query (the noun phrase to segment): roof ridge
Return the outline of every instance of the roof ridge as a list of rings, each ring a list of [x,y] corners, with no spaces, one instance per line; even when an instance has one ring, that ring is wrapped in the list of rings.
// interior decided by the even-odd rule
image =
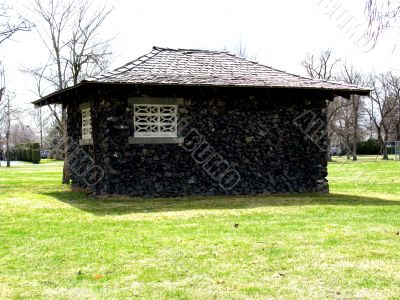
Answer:
[[[295,77],[307,80],[311,80],[326,83],[336,84],[338,85],[350,87],[360,87],[357,85],[349,84],[334,80],[323,79],[308,77],[300,75],[285,71],[275,68],[266,65],[261,63],[255,62],[241,57],[235,56],[246,61],[251,62],[270,69],[275,71],[284,73],[288,75],[295,76]]]
[[[132,64],[134,65],[130,68],[128,68],[130,70],[142,64],[148,60],[152,58],[161,52],[162,51],[154,49],[148,53],[137,58],[113,70],[112,72],[114,72],[121,69],[127,68],[127,66],[132,65]],[[157,51],[156,53],[152,53],[155,51]],[[135,62],[140,62],[136,64],[135,63]],[[146,59],[143,59],[144,58]]]
[[[153,50],[163,51],[167,51],[186,52],[198,52],[211,53],[230,54],[230,52],[229,51],[215,50],[202,49],[186,48],[171,48],[165,47],[153,46]]]
[[[288,75],[294,76],[302,79],[309,80],[317,81],[327,83],[337,84],[342,86],[353,87],[359,87],[361,86],[346,83],[335,80],[321,79],[317,78],[313,78],[300,75],[289,72],[275,68],[272,67],[256,61],[239,56],[233,53],[227,52],[226,51],[227,54],[239,59],[255,64],[268,68],[275,71],[284,73]]]
[[[222,52],[225,53],[236,58],[255,64],[262,65],[260,66],[269,67],[267,66],[259,63],[259,62],[251,60],[252,59],[248,59],[240,56],[234,53],[228,52]]]
[[[148,53],[141,56],[113,70],[106,73],[91,77],[81,81],[90,81],[95,80],[99,78],[107,78],[113,75],[115,75],[122,72],[121,70],[125,69],[124,72],[129,71],[135,68],[136,67],[141,65],[161,52],[159,49],[155,50],[153,46],[153,50]],[[132,65],[132,67],[128,68],[129,65]],[[158,52],[152,53],[155,51],[157,51]],[[135,63],[135,62],[140,62],[136,64]]]
[[[295,77],[307,80],[313,80],[321,82],[327,82],[335,84],[337,84],[345,86],[351,86],[356,87],[356,85],[344,84],[340,82],[337,82],[329,80],[314,78],[304,76],[296,74],[282,70],[275,68],[272,67],[262,63],[245,58],[229,52],[227,54],[244,61],[247,62],[259,65],[260,66],[267,68],[271,70],[287,74],[288,75],[295,76]]]

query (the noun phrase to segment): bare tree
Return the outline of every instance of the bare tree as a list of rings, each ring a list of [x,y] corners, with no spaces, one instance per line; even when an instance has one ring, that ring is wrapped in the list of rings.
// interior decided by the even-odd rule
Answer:
[[[399,18],[400,14],[400,1],[396,0],[366,0],[366,4],[365,11],[368,18],[369,24],[369,35],[372,40],[376,43],[380,35],[387,29],[398,25]]]
[[[305,69],[307,73],[311,78],[323,80],[333,80],[336,76],[336,69],[337,65],[340,61],[340,59],[334,57],[331,50],[327,49],[320,52],[317,56],[313,54],[307,54],[307,56],[301,63]],[[334,133],[335,123],[337,115],[340,109],[345,105],[347,105],[347,103],[336,98],[335,101],[327,101],[327,117],[326,121],[328,138],[332,140]],[[327,154],[328,156],[328,160],[331,160],[331,150],[329,145]]]
[[[248,59],[254,61],[258,60],[257,59],[257,54],[250,51],[248,47],[246,45],[241,38],[237,41],[239,42],[234,43],[232,47],[224,46],[222,50],[225,51],[232,53],[241,58]]]
[[[317,57],[313,54],[307,54],[306,59],[302,61],[302,65],[305,69],[310,77],[313,78],[325,80],[330,80],[334,79],[335,75],[335,68],[340,61],[338,58],[334,58],[330,49],[328,49],[320,52]]]
[[[351,104],[349,100],[341,97],[337,97],[332,105],[337,108],[336,112],[333,118],[334,122],[332,122],[331,126],[331,130],[335,135],[336,139],[336,143],[339,143],[341,147],[341,153],[344,150],[347,155],[347,158],[350,159],[352,134],[350,130],[352,121],[352,109]]]
[[[81,80],[88,76],[93,76],[105,70],[108,66],[111,53],[109,40],[105,40],[97,38],[98,30],[108,16],[112,12],[104,7],[97,11],[96,10],[92,16],[90,13],[90,4],[84,1],[78,9],[76,23],[72,32],[72,37],[67,46],[71,55],[66,60],[67,65],[71,72],[72,84],[75,85]]]
[[[17,121],[12,124],[10,128],[10,144],[13,145],[17,145],[22,143],[33,142],[37,142],[39,138],[36,133],[35,129],[33,128],[29,125],[25,124],[21,121],[19,122]]]
[[[5,127],[9,129],[9,117],[7,121],[7,109],[6,105],[1,105],[5,102],[1,100],[4,100],[5,90],[5,76],[3,67],[0,64],[0,124],[2,129]],[[9,142],[9,137],[7,129],[6,130],[6,138],[7,150],[9,145],[8,140]],[[1,153],[1,155],[3,151],[2,146],[0,149]],[[0,132],[0,138],[1,136],[1,130]],[[7,165],[9,166],[9,164],[7,161]],[[5,123],[8,121],[8,124]],[[0,164],[1,166],[1,161]]]
[[[395,102],[395,107],[389,117],[389,122],[393,123],[392,124],[392,131],[390,135],[392,137],[392,141],[399,140],[400,140],[400,77],[391,72],[388,76],[388,84],[389,94],[392,99],[390,100]]]
[[[44,81],[55,90],[61,90],[69,86],[77,84],[79,80],[95,75],[103,71],[109,65],[111,53],[109,44],[110,40],[101,38],[98,35],[100,28],[111,11],[105,7],[98,9],[94,9],[88,0],[81,1],[75,0],[64,1],[62,0],[34,0],[33,11],[37,18],[36,30],[49,54],[49,60],[41,67],[27,71],[36,78],[39,97],[43,94]],[[59,108],[54,105],[49,107],[60,127],[63,131],[64,140],[67,140],[67,130],[66,126],[67,114],[67,107]],[[69,183],[70,179],[68,172],[68,160],[65,159],[63,174],[63,183]],[[64,157],[67,158],[68,145],[64,144]],[[58,112],[61,110],[61,117]]]
[[[369,105],[365,108],[370,118],[371,122],[375,128],[380,146],[382,150],[382,158],[386,160],[388,159],[388,151],[387,146],[389,138],[389,135],[393,125],[391,118],[397,105],[398,100],[391,95],[390,78],[394,75],[390,73],[374,75],[370,75],[370,85],[373,89],[371,93]]]
[[[6,94],[4,93],[5,89],[1,89],[0,110],[0,136],[3,131],[5,137],[6,153],[7,167],[11,167],[10,166],[11,155],[10,157],[11,149],[11,145],[13,145],[11,137],[12,122],[19,119],[20,114],[20,110],[12,105],[14,98],[15,100],[15,95],[8,93]],[[2,146],[0,149],[1,150]]]
[[[328,136],[332,143],[336,137],[335,142],[343,146],[349,160],[351,153],[353,160],[357,160],[357,143],[360,130],[359,122],[361,117],[360,110],[362,106],[362,98],[357,95],[351,95],[349,100],[341,97],[336,97],[334,101],[329,101],[327,105],[327,126]],[[360,86],[365,84],[364,76],[351,65],[346,63],[340,64],[340,59],[333,57],[332,51],[328,49],[320,52],[318,56],[308,54],[306,59],[301,63],[310,77],[323,80],[336,80],[344,82],[348,84],[356,85]],[[330,160],[330,151],[328,151],[328,157]]]
[[[28,31],[32,29],[32,24],[26,19],[20,15],[16,14],[14,10],[2,3],[0,6],[0,45],[6,41],[11,39],[17,32],[24,31]],[[11,120],[10,97],[8,94],[6,97],[6,89],[4,69],[1,64],[0,69],[0,124],[2,128],[6,128],[5,130],[7,151],[6,149],[7,157],[7,166],[10,167],[10,154],[9,156],[10,148],[9,137]]]
[[[26,19],[20,15],[12,15],[12,9],[8,7],[4,4],[0,4],[0,45],[7,40],[11,39],[14,34],[21,31],[30,31],[33,25]]]
[[[349,109],[346,115],[346,121],[348,126],[346,132],[346,139],[348,143],[347,146],[352,149],[352,155],[353,161],[357,161],[357,151],[358,133],[360,128],[359,124],[361,116],[361,109],[363,105],[362,101],[362,97],[358,95],[352,94],[350,97],[350,104],[348,107]],[[356,70],[354,66],[345,62],[341,68],[341,80],[346,83],[349,84],[360,86],[366,85],[366,81],[362,73]],[[348,133],[351,126],[351,134]],[[350,147],[350,138],[352,142]],[[350,154],[348,150],[348,159]]]
[[[9,140],[10,136],[11,118],[10,101],[9,95],[6,95],[6,83],[5,74],[3,66],[0,66],[0,121],[1,127],[5,129],[6,152],[7,166],[8,167],[10,167],[10,144]]]

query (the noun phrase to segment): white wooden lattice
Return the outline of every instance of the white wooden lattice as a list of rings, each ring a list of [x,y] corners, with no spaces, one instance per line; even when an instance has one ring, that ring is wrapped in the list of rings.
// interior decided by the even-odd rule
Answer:
[[[134,136],[139,137],[177,137],[177,105],[160,105],[156,104],[146,105],[139,104],[134,106]]]
[[[91,116],[91,112],[90,108],[86,108],[81,110],[82,114],[82,139],[91,139],[92,137],[92,131]]]

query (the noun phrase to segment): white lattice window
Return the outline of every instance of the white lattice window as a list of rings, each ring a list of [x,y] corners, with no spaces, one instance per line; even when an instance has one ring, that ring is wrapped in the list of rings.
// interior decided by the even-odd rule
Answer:
[[[151,104],[147,105],[143,104],[134,104],[134,137],[177,137],[177,105],[167,105]]]
[[[92,139],[92,131],[91,116],[91,112],[90,108],[86,108],[81,110],[82,116],[82,139]]]

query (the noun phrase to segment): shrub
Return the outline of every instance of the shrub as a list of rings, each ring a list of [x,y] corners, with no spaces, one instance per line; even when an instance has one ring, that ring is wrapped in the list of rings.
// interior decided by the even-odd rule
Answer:
[[[380,153],[380,148],[378,140],[374,139],[368,139],[370,140],[359,142],[357,145],[357,154],[375,155],[379,155]]]
[[[10,160],[15,160],[15,151],[11,150],[12,151],[5,151],[4,159],[7,160],[9,156],[10,158]]]
[[[36,164],[38,164],[40,162],[41,158],[40,147],[39,143],[33,143],[31,144],[32,148],[31,154],[32,158],[32,162]]]
[[[23,143],[25,144],[20,144],[15,146],[14,150],[15,154],[15,159],[23,161],[26,161],[35,163],[39,163],[41,158],[40,151],[40,147],[39,143]]]
[[[23,153],[24,153],[23,155],[24,161],[31,161],[31,152],[30,145],[31,144],[27,143],[23,145]]]
[[[22,144],[20,145],[21,153],[21,160],[26,161],[25,145],[26,144]]]
[[[18,158],[16,159],[20,160],[23,160],[23,153],[21,145],[18,145],[17,147],[18,151],[17,149],[18,153]]]
[[[28,143],[27,146],[27,160],[28,162],[32,162],[33,161],[32,157],[33,147],[33,143]]]
[[[29,154],[30,150],[29,152],[29,147],[28,143],[25,143],[25,145],[24,143],[22,147],[23,151],[23,157],[24,161],[29,161],[29,156],[30,156]]]
[[[19,151],[17,146],[14,147],[15,159],[18,160],[19,160]]]

